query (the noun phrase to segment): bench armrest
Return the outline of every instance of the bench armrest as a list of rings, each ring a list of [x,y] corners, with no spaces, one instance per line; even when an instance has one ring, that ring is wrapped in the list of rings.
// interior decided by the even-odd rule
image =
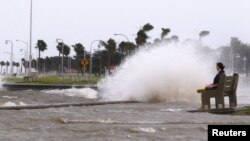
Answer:
[[[197,93],[202,93],[206,90],[204,89],[199,89],[198,88]]]
[[[218,93],[218,90],[217,89],[213,90],[210,90],[201,89],[197,90],[197,93],[201,93],[204,94],[202,93],[211,94]]]

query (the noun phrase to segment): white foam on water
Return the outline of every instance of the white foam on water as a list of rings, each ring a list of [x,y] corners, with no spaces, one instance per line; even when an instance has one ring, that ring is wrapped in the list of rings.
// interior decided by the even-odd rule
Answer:
[[[4,107],[15,106],[24,106],[27,104],[21,101],[19,102],[15,102],[9,101],[7,102],[6,102],[0,105]]]
[[[157,130],[151,127],[146,128],[142,127],[137,127],[135,128],[128,129],[132,132],[142,132],[151,133],[155,133],[156,131]]]
[[[2,98],[11,99],[17,99],[19,97],[13,96],[2,96]]]
[[[67,96],[74,97],[83,97],[89,99],[95,99],[97,98],[97,94],[98,94],[96,90],[89,88],[75,89],[77,88],[73,88],[69,89],[64,89],[48,90],[42,91],[49,94],[54,94]]]
[[[172,112],[176,112],[181,111],[181,109],[177,109],[170,108],[166,109],[161,109],[161,111]]]
[[[3,76],[0,76],[0,89],[2,89],[3,81]]]
[[[191,45],[175,45],[171,44],[169,45],[162,45],[155,47],[143,47],[133,55],[127,58],[117,69],[114,74],[103,79],[98,85],[100,89],[102,99],[107,101],[126,100],[148,101],[167,102],[185,101],[186,102],[200,102],[200,96],[195,92],[199,88],[204,88],[205,84],[211,83],[211,81],[216,73],[214,57],[205,52],[204,55],[200,49]]]
[[[3,104],[1,105],[4,106],[15,106],[17,105],[13,102],[10,101],[6,102]]]
[[[25,106],[27,104],[21,101],[20,103],[19,101],[19,106]]]
[[[151,124],[155,125],[157,124],[161,125],[166,124],[223,124],[249,124],[249,118],[246,117],[245,121],[240,118],[239,119],[235,118],[235,120],[233,120],[231,119],[233,118],[225,116],[223,119],[212,120],[216,118],[216,114],[215,117],[209,118],[211,120],[205,120],[187,119],[185,120],[178,118],[174,120],[170,119],[160,120],[134,120],[130,121],[126,120],[127,121],[122,120],[108,119],[96,119],[92,118],[74,119],[70,119],[62,117],[59,117],[58,120],[63,123],[66,124],[85,123],[92,123],[111,124],[119,124],[128,125],[128,124],[132,125],[136,125],[140,124],[142,126],[147,124],[147,125]],[[204,114],[202,117],[206,119],[209,114],[208,113],[204,113]],[[160,130],[165,130],[163,129],[157,129]]]
[[[121,121],[109,119],[71,119],[63,118],[59,118],[59,122],[60,121],[64,123],[96,123],[111,124],[161,124],[165,122],[159,121],[142,121],[144,120],[138,121]]]

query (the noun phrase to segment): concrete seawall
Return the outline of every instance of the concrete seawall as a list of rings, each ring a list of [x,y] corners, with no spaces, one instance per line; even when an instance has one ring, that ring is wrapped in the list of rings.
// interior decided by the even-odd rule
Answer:
[[[87,88],[98,89],[96,85],[76,85],[60,84],[37,84],[21,83],[4,83],[6,84],[2,84],[2,87],[8,90],[17,90],[34,89],[40,90],[49,89],[61,89],[78,88]]]

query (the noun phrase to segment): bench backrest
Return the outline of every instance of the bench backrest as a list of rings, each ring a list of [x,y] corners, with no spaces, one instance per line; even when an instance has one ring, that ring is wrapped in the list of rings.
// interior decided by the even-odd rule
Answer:
[[[237,89],[239,76],[237,73],[233,73],[235,74],[232,76],[228,76],[224,75],[224,74],[220,76],[219,84],[218,85],[218,89],[225,95],[230,95],[235,94]]]

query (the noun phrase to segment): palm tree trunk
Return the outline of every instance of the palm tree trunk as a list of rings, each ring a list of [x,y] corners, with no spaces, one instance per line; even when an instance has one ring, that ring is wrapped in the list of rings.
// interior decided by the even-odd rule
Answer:
[[[24,63],[25,75],[26,73],[26,66],[27,68],[26,63],[27,65],[26,61],[26,59]]]
[[[111,73],[110,69],[111,59],[111,52],[109,50],[108,55],[108,67],[109,75]]]
[[[40,60],[40,55],[41,51],[39,49],[39,58]]]
[[[61,59],[60,55],[61,57],[60,49],[59,51],[59,57],[58,61],[59,59],[58,64],[59,64],[58,67],[58,72],[60,72],[60,67],[61,69],[60,65],[61,66],[59,62],[60,62],[60,57]]]
[[[39,63],[40,59],[40,53],[41,51],[39,49],[39,54],[37,62],[37,64],[38,68],[37,66],[38,71],[37,69],[38,73],[39,73],[40,68],[39,70],[39,65],[40,61]]]

